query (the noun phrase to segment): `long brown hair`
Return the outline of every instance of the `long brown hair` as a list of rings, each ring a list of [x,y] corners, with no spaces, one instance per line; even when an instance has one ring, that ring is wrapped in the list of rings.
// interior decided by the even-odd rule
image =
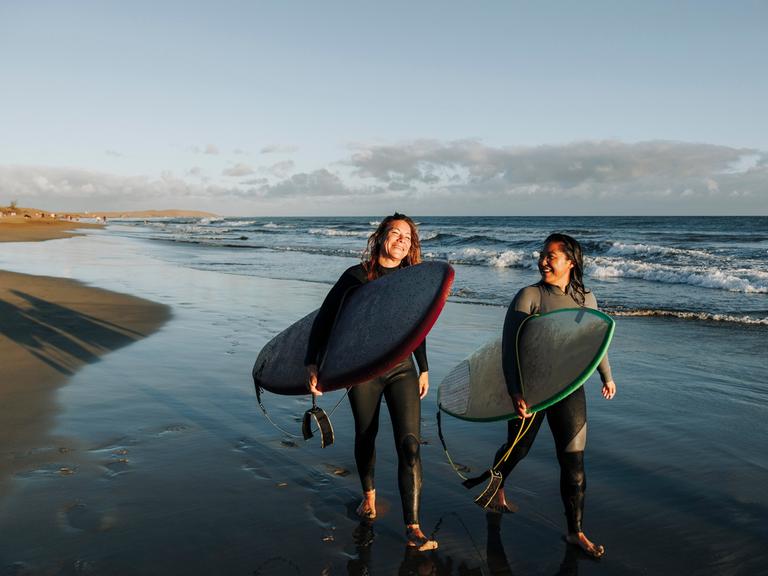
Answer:
[[[562,246],[562,250],[568,260],[572,262],[573,266],[570,272],[570,279],[567,287],[578,304],[583,307],[585,300],[585,293],[588,291],[583,284],[583,252],[580,243],[572,237],[566,234],[560,233],[553,233],[546,238],[543,244],[542,254],[549,243],[560,243]]]
[[[374,280],[380,276],[382,267],[379,263],[379,258],[382,252],[383,246],[393,222],[399,220],[404,221],[409,225],[411,232],[411,245],[408,253],[401,263],[401,267],[417,264],[421,262],[421,253],[420,242],[417,228],[412,219],[403,214],[395,213],[384,218],[373,233],[369,236],[366,248],[362,256],[363,265],[366,271],[369,280]]]

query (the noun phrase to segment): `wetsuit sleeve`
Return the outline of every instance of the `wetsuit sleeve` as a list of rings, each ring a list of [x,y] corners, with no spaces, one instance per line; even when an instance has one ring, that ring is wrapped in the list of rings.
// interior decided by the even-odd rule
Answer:
[[[521,324],[528,316],[536,312],[539,306],[536,296],[540,294],[537,289],[532,287],[528,287],[518,292],[509,307],[505,318],[502,341],[502,366],[509,395],[522,394],[522,389],[520,383],[516,347],[516,337]]]
[[[428,371],[428,365],[426,349],[426,337],[419,346],[413,352],[420,374],[424,372]]]
[[[602,382],[604,383],[612,380],[612,373],[607,352],[599,364],[597,369],[600,375]],[[598,308],[596,298],[592,292],[587,292],[585,295],[585,306],[589,308],[597,310]]]
[[[316,316],[310,333],[306,356],[304,361],[305,365],[319,364],[326,349],[331,330],[344,297],[348,290],[364,283],[349,270],[347,270],[330,290]]]

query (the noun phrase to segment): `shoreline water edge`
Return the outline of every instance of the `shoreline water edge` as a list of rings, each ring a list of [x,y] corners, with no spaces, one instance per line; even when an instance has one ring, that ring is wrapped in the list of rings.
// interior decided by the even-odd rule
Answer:
[[[453,366],[501,330],[506,295],[537,279],[524,256],[532,249],[521,236],[513,248],[489,245],[500,233],[499,223],[473,222],[466,230],[441,231],[442,221],[425,219],[434,257],[463,255],[457,266],[457,289],[428,338],[432,387],[422,410],[424,484],[422,528],[440,539],[440,550],[422,555],[408,550],[402,538],[392,442],[384,433],[378,443],[378,519],[368,526],[353,515],[360,495],[352,451],[353,423],[343,391],[325,395],[321,401],[333,420],[337,441],[328,449],[275,430],[258,410],[249,373],[257,352],[274,335],[320,304],[331,282],[351,261],[369,220],[332,219],[306,228],[326,231],[300,238],[297,219],[178,221],[171,222],[116,222],[72,238],[0,244],[0,361],[4,367],[0,395],[0,573],[27,574],[497,574],[753,574],[764,568],[768,501],[762,486],[768,466],[763,435],[753,433],[768,415],[764,365],[766,318],[765,220],[751,221],[748,231],[711,230],[708,247],[684,247],[685,238],[702,232],[698,221],[687,231],[668,225],[673,244],[645,239],[608,241],[587,221],[582,234],[599,257],[591,266],[624,271],[625,276],[594,276],[614,313],[623,311],[609,355],[620,391],[611,403],[601,401],[597,376],[586,383],[590,414],[586,527],[609,550],[605,558],[595,563],[561,541],[565,528],[552,440],[544,433],[508,483],[508,495],[521,509],[514,515],[484,514],[457,480],[440,447],[434,415],[437,385]],[[505,424],[476,424],[447,419],[443,426],[454,459],[478,472],[505,436]],[[271,418],[296,435],[309,398],[264,396]],[[261,242],[282,232],[292,234],[293,250],[284,239],[250,251],[201,240],[214,228]],[[688,284],[663,282],[692,271],[696,249],[713,270],[706,281],[690,275]],[[693,293],[719,314],[751,321],[712,321],[687,300]],[[725,271],[724,283],[745,282],[740,292],[707,287],[718,265]],[[519,266],[487,266],[467,259],[513,258],[519,249]],[[751,262],[733,263],[734,253],[752,243]],[[640,261],[627,253],[652,252],[643,280]],[[662,299],[675,314],[641,315],[640,310],[663,310]],[[542,218],[525,228],[525,235],[545,225]],[[290,273],[305,268],[305,280]]]

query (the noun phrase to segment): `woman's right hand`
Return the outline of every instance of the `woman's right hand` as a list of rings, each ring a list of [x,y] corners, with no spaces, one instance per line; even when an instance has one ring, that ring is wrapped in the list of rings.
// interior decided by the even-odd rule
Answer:
[[[318,396],[322,395],[323,393],[317,389],[318,377],[317,365],[311,364],[306,366],[308,373],[308,386],[309,390],[313,395]]]
[[[521,394],[513,394],[512,397],[514,406],[519,417],[524,419],[532,416],[532,414],[528,412],[528,406],[526,402]]]

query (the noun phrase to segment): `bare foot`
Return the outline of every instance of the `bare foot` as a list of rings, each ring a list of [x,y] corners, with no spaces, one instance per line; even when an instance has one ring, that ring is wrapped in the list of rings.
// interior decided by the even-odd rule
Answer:
[[[356,510],[357,515],[361,518],[367,520],[372,520],[376,518],[375,495],[375,489],[367,492],[364,492],[362,501]]]
[[[583,532],[582,532],[568,534],[565,538],[566,542],[573,545],[579,546],[582,551],[593,559],[598,559],[604,556],[605,552],[605,547],[602,545],[595,544],[589,540]]]
[[[499,489],[486,507],[486,510],[497,513],[513,513],[518,511],[518,507],[514,504],[507,502],[505,497],[504,488],[499,488]]]
[[[426,537],[418,524],[406,525],[406,532],[407,546],[415,549],[421,552],[426,551],[438,549],[438,544],[436,540],[433,540]]]

